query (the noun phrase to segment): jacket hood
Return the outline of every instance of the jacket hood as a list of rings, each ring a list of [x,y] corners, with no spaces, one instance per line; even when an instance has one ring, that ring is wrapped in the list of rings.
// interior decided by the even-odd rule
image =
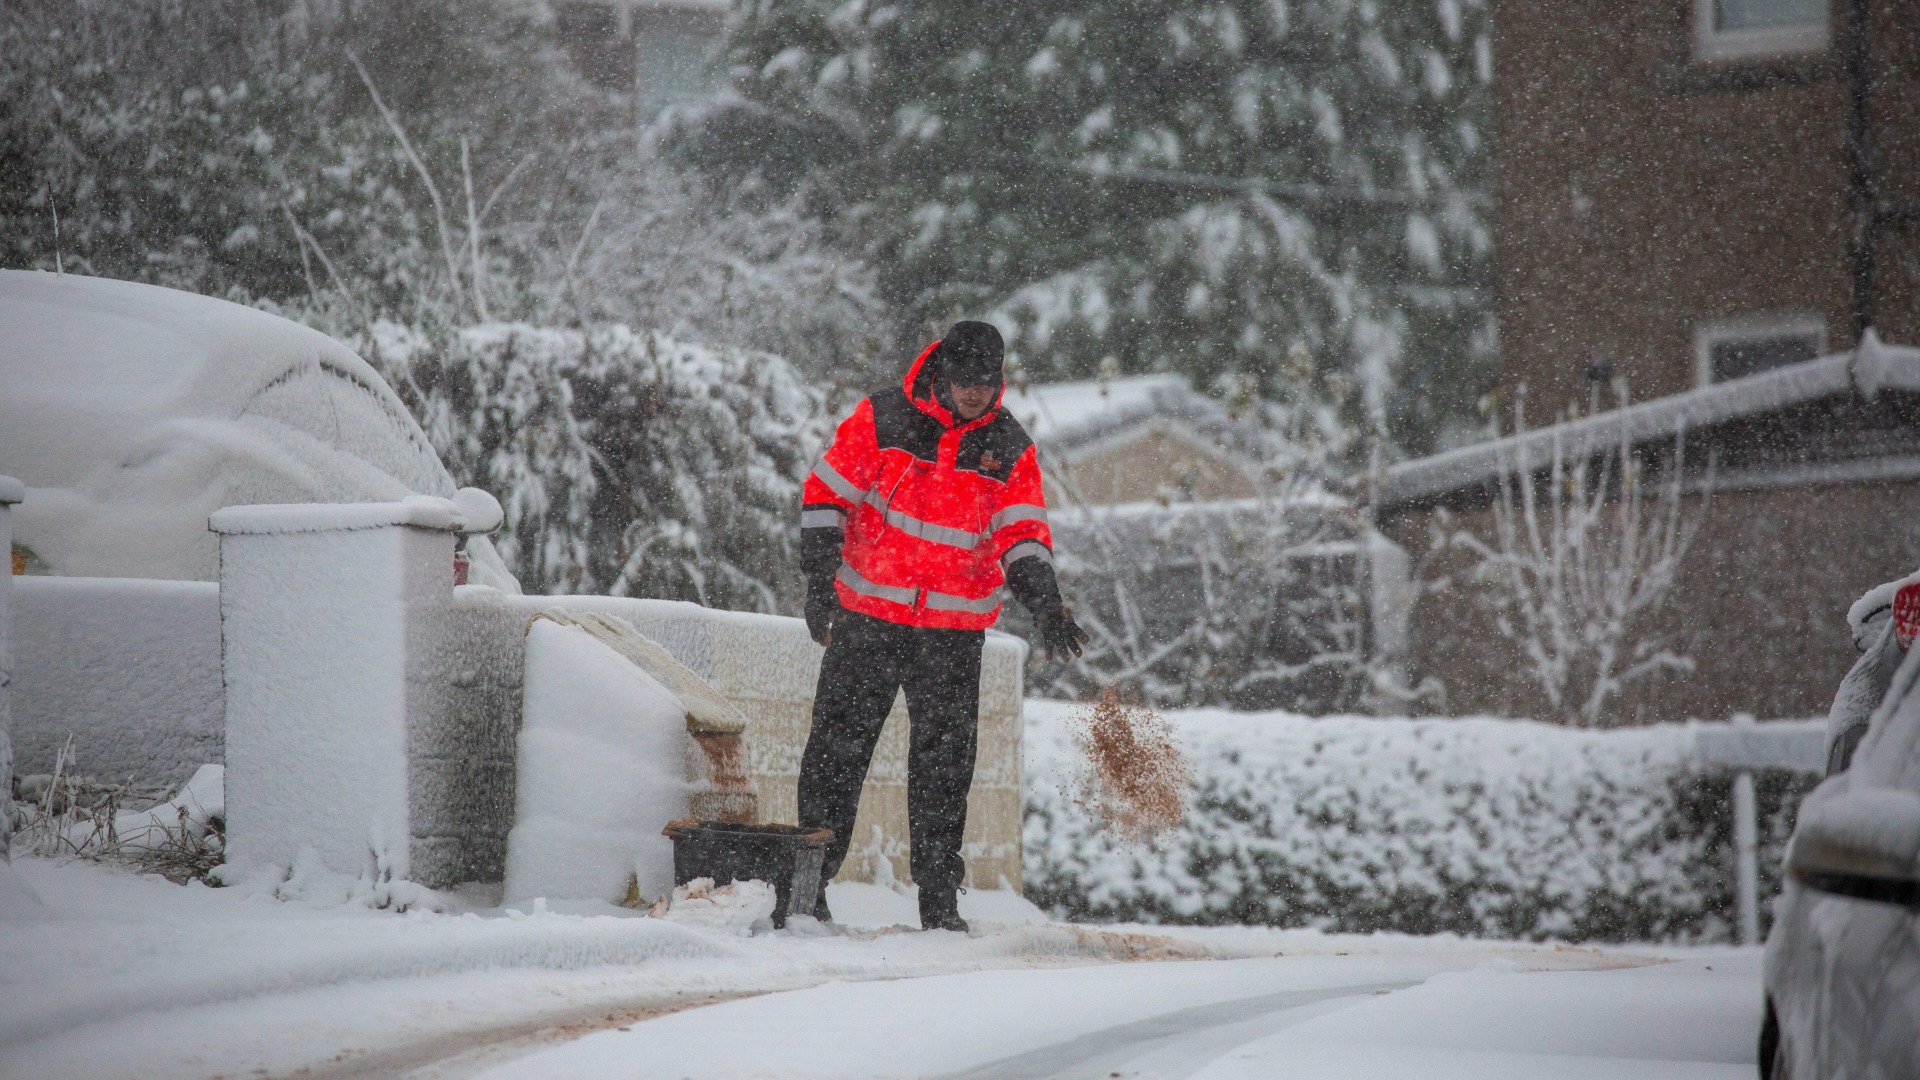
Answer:
[[[942,341],[936,340],[925,348],[912,363],[904,378],[903,387],[907,397],[920,410],[950,428],[964,428],[986,423],[1000,408],[1007,389],[1003,381],[992,402],[979,416],[970,421],[962,421],[938,399],[936,391],[937,369],[929,363]]]

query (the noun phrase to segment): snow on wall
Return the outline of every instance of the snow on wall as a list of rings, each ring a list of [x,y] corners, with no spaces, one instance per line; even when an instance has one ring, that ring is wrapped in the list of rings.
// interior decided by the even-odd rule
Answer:
[[[525,631],[537,611],[602,612],[624,619],[708,682],[747,717],[748,767],[765,820],[793,822],[799,761],[806,737],[821,652],[798,619],[714,610],[676,601],[586,596],[521,597],[472,586],[455,589],[445,664],[451,684],[442,725],[464,750],[452,764],[444,810],[455,829],[452,880],[501,880],[508,832],[513,822],[515,737],[520,721]],[[1020,715],[1025,644],[1007,636],[989,635],[983,662],[980,749],[963,848],[972,880],[982,887],[1021,883]],[[906,722],[903,707],[896,701],[870,771],[843,880],[868,880],[888,873],[908,877],[905,807]]]
[[[509,903],[540,897],[616,901],[624,897],[632,876],[642,898],[650,901],[673,890],[673,847],[661,831],[668,822],[687,815],[688,789],[685,773],[686,711],[679,699],[652,677],[580,628],[537,619],[527,630],[521,730],[518,737],[515,823],[508,836],[503,897]]]
[[[1728,773],[1703,767],[1696,742],[1707,724],[1589,732],[1528,721],[1482,719],[1389,719],[1197,710],[1164,713],[1194,767],[1195,781],[1184,823],[1152,845],[1127,844],[1078,804],[1072,705],[1031,700],[1027,705],[1027,853],[1029,897],[1056,913],[1084,918],[1196,924],[1252,923],[1358,932],[1457,933],[1511,938],[1731,940],[1731,828]],[[1759,774],[1763,860],[1773,887],[1795,806],[1814,779],[1776,771]]]
[[[17,664],[13,692],[13,719],[18,773],[49,773],[62,744],[72,735],[75,771],[104,781],[129,781],[142,788],[174,788],[191,777],[200,765],[224,761],[219,600],[218,586],[209,582],[27,576],[14,578]]]
[[[285,531],[271,531],[274,507],[246,507],[214,514],[211,526],[220,533],[220,592],[226,702],[228,849],[230,863],[242,868],[310,866],[376,883],[406,879],[414,872],[414,830],[433,830],[445,799],[432,769],[438,759],[414,753],[415,722],[435,715],[441,694],[438,642],[451,589],[453,534],[425,527],[426,511],[396,515],[422,524],[371,524],[351,514],[333,522],[316,521],[304,506],[287,508]],[[429,851],[420,870],[431,872]]]
[[[0,461],[32,494],[18,513],[14,539],[59,575],[215,580],[217,545],[206,524],[211,512],[237,504],[378,502],[419,494],[451,497],[456,484],[401,401],[373,368],[340,343],[288,320],[226,301],[154,286],[69,274],[0,270],[0,325],[7,329],[0,370]],[[470,547],[482,574],[511,581],[490,544],[480,537]]]

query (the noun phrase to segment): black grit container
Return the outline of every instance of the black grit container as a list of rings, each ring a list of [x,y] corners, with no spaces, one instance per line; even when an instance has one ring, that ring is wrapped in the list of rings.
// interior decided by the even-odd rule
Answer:
[[[669,823],[662,833],[673,841],[675,883],[680,886],[699,878],[711,878],[716,887],[737,881],[758,880],[773,884],[777,899],[771,922],[776,927],[784,927],[789,915],[813,915],[823,865],[825,845],[833,838],[832,830],[785,825],[682,820]]]

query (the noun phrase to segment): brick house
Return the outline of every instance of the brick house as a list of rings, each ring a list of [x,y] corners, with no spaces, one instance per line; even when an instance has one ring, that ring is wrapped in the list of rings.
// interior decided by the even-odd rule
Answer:
[[[1876,343],[1920,344],[1920,18],[1909,0],[1579,0],[1554,6],[1494,0],[1495,268],[1504,415],[1523,399],[1533,431],[1390,468],[1379,480],[1374,506],[1381,530],[1411,551],[1425,551],[1437,511],[1485,536],[1501,471],[1554,438],[1577,453],[1608,453],[1624,439],[1652,478],[1681,468],[1689,513],[1701,515],[1700,531],[1654,631],[1696,663],[1693,672],[1659,674],[1619,700],[1609,723],[1722,717],[1741,710],[1772,718],[1823,714],[1853,655],[1842,618],[1850,602],[1869,587],[1920,567],[1920,353]],[[1411,618],[1410,668],[1445,679],[1448,711],[1541,715],[1541,698],[1522,675],[1519,653],[1457,588],[1419,599]],[[1608,409],[1623,384],[1642,405]]]
[[[1250,498],[1258,494],[1262,456],[1252,430],[1234,420],[1216,400],[1195,391],[1181,375],[1158,374],[1019,386],[1009,388],[1004,402],[1040,447],[1047,476],[1049,503],[1058,506],[1106,506],[1162,500],[1207,502]]]
[[[1644,399],[1851,347],[1869,324],[1888,342],[1920,342],[1920,30],[1913,0],[1574,0],[1554,4],[1493,0],[1495,275],[1505,386],[1526,384],[1544,416],[1587,393],[1585,370],[1599,359]]]

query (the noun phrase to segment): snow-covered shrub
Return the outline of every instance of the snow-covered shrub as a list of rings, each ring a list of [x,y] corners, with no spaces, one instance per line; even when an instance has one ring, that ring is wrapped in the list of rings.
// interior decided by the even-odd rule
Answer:
[[[513,323],[476,326],[433,337],[394,323],[377,326],[373,358],[417,411],[430,438],[459,482],[499,493],[507,516],[497,547],[529,591],[675,598],[734,609],[776,611],[789,608],[799,579],[793,565],[799,485],[826,435],[821,393],[773,354],[703,346],[616,324],[580,331]]]
[[[73,745],[71,739],[56,758],[53,773],[13,778],[17,800],[11,810],[18,828],[11,841],[26,853],[52,858],[73,858],[119,863],[181,883],[191,880],[209,881],[224,858],[224,766],[205,764],[170,797],[157,798],[155,792],[128,784],[103,783],[73,772]]]
[[[1320,927],[1331,931],[1441,933],[1528,939],[1717,941],[1731,938],[1730,777],[1698,771],[1684,726],[1588,733],[1534,722],[1481,719],[1414,720],[1201,711],[1167,713],[1196,776],[1185,822],[1150,845],[1128,844],[1074,802],[1071,781],[1080,765],[1070,732],[1070,706],[1027,703],[1025,862],[1026,894],[1055,915],[1079,919]],[[1760,775],[1763,892],[1777,891],[1779,859],[1798,800],[1812,779],[1782,774]]]

